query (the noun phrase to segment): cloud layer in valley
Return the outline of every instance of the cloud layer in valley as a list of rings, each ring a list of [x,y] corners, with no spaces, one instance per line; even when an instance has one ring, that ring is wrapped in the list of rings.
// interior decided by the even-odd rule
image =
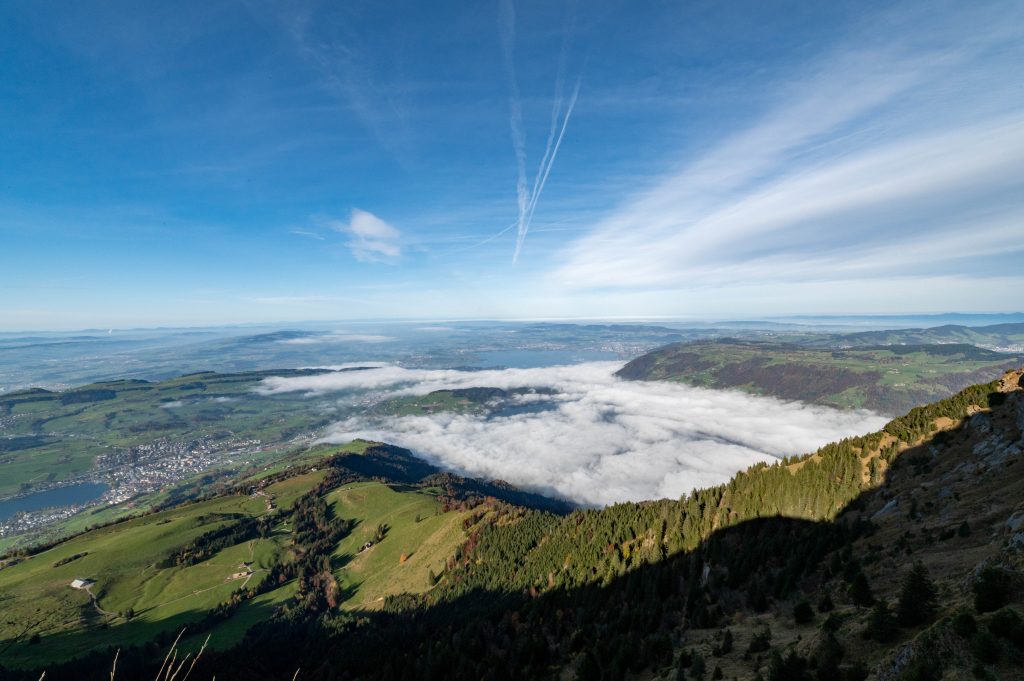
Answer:
[[[338,443],[360,438],[390,442],[408,448],[440,466],[471,476],[506,480],[518,486],[590,504],[680,496],[694,489],[724,482],[736,472],[760,461],[771,462],[782,456],[808,452],[829,441],[878,429],[886,419],[868,412],[849,412],[727,391],[708,390],[670,383],[621,381],[612,374],[622,365],[611,361],[556,367],[478,371],[413,370],[392,366],[312,376],[267,378],[258,389],[263,394],[303,391],[313,396],[331,396],[342,391],[373,391],[376,397],[425,394],[433,390],[478,387],[516,388],[549,386],[557,391],[555,395],[530,394],[516,400],[538,408],[507,416],[444,414],[397,417],[354,416],[331,425],[323,440]]]
[[[373,334],[367,334],[351,333],[339,331],[325,334],[305,336],[280,340],[276,342],[289,345],[307,345],[337,343],[377,343],[394,341],[395,338],[388,336]]]

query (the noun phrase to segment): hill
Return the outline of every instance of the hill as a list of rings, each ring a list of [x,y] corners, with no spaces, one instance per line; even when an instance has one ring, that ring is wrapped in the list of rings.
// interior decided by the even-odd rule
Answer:
[[[290,507],[281,561],[268,569],[266,593],[243,591],[215,616],[194,620],[181,651],[195,650],[207,632],[239,645],[205,652],[197,672],[223,679],[289,678],[301,667],[302,678],[603,679],[858,679],[1017,678],[1024,649],[1024,503],[1024,394],[1019,371],[896,418],[879,432],[825,446],[816,453],[753,467],[722,486],[698,491],[684,499],[625,504],[559,515],[460,490],[458,479],[440,491],[412,458],[393,447],[366,447],[363,454],[340,452],[304,472],[254,483],[262,489],[315,474],[323,480],[296,482]],[[125,678],[151,678],[171,639],[168,631],[158,644],[122,648],[118,670]],[[49,664],[47,678],[108,678],[113,650],[99,650],[68,665]],[[0,571],[0,581],[19,570],[45,573],[83,549],[68,542]],[[47,631],[34,644],[24,635],[5,653],[5,660],[42,661],[34,650],[59,650],[66,634]],[[112,618],[107,629],[85,624],[85,634],[125,647],[128,624]],[[176,568],[207,553],[195,540],[172,552]],[[425,520],[431,493],[452,521]],[[371,526],[375,545],[351,557]],[[226,539],[218,551],[245,551],[245,542]],[[39,678],[36,671],[7,670],[10,678]],[[176,509],[179,515],[204,503],[229,503],[221,497]],[[401,572],[408,567],[427,572],[425,582]],[[391,479],[390,486],[366,481],[367,476]]]
[[[925,328],[870,331],[838,334],[810,340],[808,345],[835,347],[856,347],[884,345],[968,344],[987,349],[995,349],[1007,352],[1024,352],[1024,323],[1008,323],[992,324],[985,326],[967,326],[956,324],[947,324]]]
[[[944,398],[966,387],[1024,362],[1024,354],[1008,355],[965,344],[925,345],[894,345],[823,349],[794,344],[725,339],[721,340],[669,345],[642,356],[626,364],[616,375],[629,380],[672,380],[710,388],[734,388],[790,400],[798,400],[842,408],[864,408],[891,415],[905,412],[917,405]]]
[[[13,553],[0,562],[0,637],[3,663],[18,666],[56,663],[111,644],[138,645],[172,635],[185,625],[211,632],[215,648],[237,643],[249,627],[270,616],[272,609],[310,592],[302,571],[324,560],[332,577],[330,607],[379,609],[386,595],[424,591],[432,585],[430,574],[443,572],[446,560],[466,538],[467,506],[500,499],[557,512],[567,512],[569,506],[503,485],[470,480],[442,472],[401,449],[374,443],[355,443],[349,447],[316,447],[305,465],[243,480],[221,494],[95,528],[56,544]],[[92,582],[85,590],[71,587],[76,578]]]

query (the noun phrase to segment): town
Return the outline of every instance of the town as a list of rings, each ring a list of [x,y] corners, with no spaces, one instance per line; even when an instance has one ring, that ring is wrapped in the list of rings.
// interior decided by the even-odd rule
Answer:
[[[107,488],[100,498],[78,503],[18,513],[0,522],[0,537],[41,534],[49,527],[90,508],[126,503],[152,492],[162,490],[217,467],[241,465],[250,462],[263,445],[262,440],[236,438],[221,440],[205,436],[194,440],[182,441],[160,438],[149,443],[128,448],[116,448],[97,457],[94,469],[87,474],[71,480],[33,490],[34,494],[87,481],[105,483]]]

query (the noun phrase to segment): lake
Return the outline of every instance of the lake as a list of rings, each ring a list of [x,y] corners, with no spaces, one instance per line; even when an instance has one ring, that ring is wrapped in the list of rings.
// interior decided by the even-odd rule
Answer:
[[[49,508],[83,504],[101,497],[109,488],[108,484],[95,482],[84,482],[71,485],[47,490],[11,499],[0,501],[0,521],[6,520],[21,512],[29,512]]]
[[[477,353],[479,357],[478,366],[486,368],[502,367],[523,369],[572,364],[591,361],[606,361],[619,359],[617,354],[609,351],[587,350],[539,350],[524,349],[516,350],[485,351]]]

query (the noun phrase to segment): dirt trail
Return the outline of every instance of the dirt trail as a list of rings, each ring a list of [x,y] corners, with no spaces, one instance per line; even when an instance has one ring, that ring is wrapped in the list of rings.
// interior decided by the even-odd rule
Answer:
[[[116,617],[118,614],[104,610],[100,605],[97,597],[92,593],[91,586],[85,586],[84,589],[89,595],[96,610],[101,614],[112,617]]]

